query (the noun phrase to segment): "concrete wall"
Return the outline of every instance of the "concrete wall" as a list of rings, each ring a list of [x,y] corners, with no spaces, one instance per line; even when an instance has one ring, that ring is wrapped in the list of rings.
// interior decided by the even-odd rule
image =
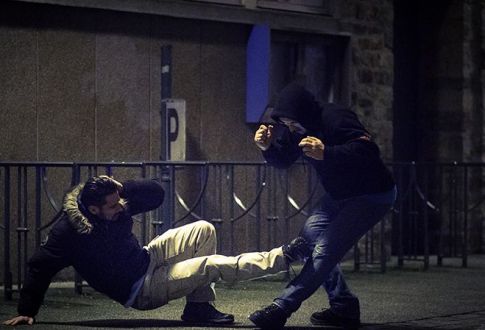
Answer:
[[[192,160],[238,160],[261,159],[258,153],[251,145],[253,127],[244,123],[245,95],[245,48],[250,25],[223,23],[108,11],[8,2],[2,3],[2,24],[0,28],[2,60],[0,64],[2,91],[0,95],[3,110],[0,119],[3,124],[0,137],[5,142],[0,149],[0,160],[90,161],[134,161],[159,159],[160,46],[170,43],[173,47],[173,97],[187,99],[188,141],[187,159]],[[375,1],[371,2],[347,1],[342,6],[340,13],[343,22],[348,23],[355,35],[352,40],[354,75],[352,81],[353,100],[356,108],[383,146],[385,156],[390,154],[392,83],[392,1]]]
[[[167,44],[173,45],[173,97],[187,99],[188,159],[220,160],[257,158],[257,152],[250,146],[252,129],[244,124],[245,74],[245,44],[249,29],[248,25],[197,21],[153,16],[16,3],[2,3],[3,24],[0,28],[1,58],[0,72],[2,88],[0,95],[2,103],[0,138],[4,141],[0,150],[0,160],[83,161],[138,161],[159,159],[160,99],[160,46]],[[240,132],[226,135],[219,132]]]

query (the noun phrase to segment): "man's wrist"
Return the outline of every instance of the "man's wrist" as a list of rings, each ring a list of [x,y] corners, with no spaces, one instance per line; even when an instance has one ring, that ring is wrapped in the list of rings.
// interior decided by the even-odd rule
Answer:
[[[270,147],[270,145],[265,146],[257,144],[256,145],[261,151],[265,151],[269,149]]]

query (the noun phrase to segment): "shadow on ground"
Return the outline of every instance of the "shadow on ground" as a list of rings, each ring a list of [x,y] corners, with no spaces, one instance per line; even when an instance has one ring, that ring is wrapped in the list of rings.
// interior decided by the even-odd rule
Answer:
[[[77,321],[55,322],[38,322],[35,324],[52,325],[79,326],[80,327],[95,327],[118,328],[186,328],[189,326],[199,326],[203,328],[204,324],[189,324],[186,322],[179,320],[147,319],[98,319],[96,320]],[[235,324],[215,326],[211,325],[212,328],[254,328],[250,326],[236,323]]]
[[[97,320],[61,322],[37,322],[36,325],[45,325],[73,327],[79,327],[96,328],[100,327],[105,328],[130,328],[134,329],[139,328],[186,328],[189,326],[186,322],[174,320],[146,319],[99,319]],[[386,329],[391,330],[429,330],[429,327],[420,327],[405,325],[379,324],[362,324],[362,329],[373,330],[382,330]],[[211,329],[223,328],[230,329],[256,329],[254,326],[245,324],[240,324],[236,323],[228,325],[210,326]],[[330,326],[306,326],[302,327],[294,326],[287,326],[283,329],[290,330],[303,330],[311,328],[319,329],[336,330],[342,328]],[[203,327],[208,325],[200,324],[189,324],[194,327]]]

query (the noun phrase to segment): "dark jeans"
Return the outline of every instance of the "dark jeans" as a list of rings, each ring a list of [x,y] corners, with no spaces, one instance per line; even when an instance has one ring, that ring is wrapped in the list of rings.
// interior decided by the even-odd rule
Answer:
[[[289,315],[298,309],[303,301],[309,297],[321,286],[325,289],[328,295],[331,310],[340,315],[351,318],[360,318],[359,302],[356,296],[351,293],[344,279],[338,264],[344,256],[364,234],[380,221],[389,210],[396,199],[396,188],[384,193],[360,196],[342,200],[334,200],[327,194],[321,199],[321,206],[307,220],[300,234],[313,246],[313,252],[311,257],[307,259],[303,268],[299,275],[292,280],[274,302],[286,311]]]

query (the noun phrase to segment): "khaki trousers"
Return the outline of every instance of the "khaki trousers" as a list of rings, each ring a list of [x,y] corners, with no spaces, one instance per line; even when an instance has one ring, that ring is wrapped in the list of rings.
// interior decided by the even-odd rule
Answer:
[[[235,282],[257,278],[287,270],[287,262],[280,247],[267,252],[258,252],[246,253],[236,256],[225,256],[216,254],[216,234],[214,226],[208,222],[202,220],[181,227],[169,230],[149,243],[147,247],[150,257],[150,262],[144,283],[132,307],[143,310],[152,309],[165,305],[168,301],[186,296],[187,302],[206,302],[215,300],[215,292],[211,283],[221,279],[228,282]]]

